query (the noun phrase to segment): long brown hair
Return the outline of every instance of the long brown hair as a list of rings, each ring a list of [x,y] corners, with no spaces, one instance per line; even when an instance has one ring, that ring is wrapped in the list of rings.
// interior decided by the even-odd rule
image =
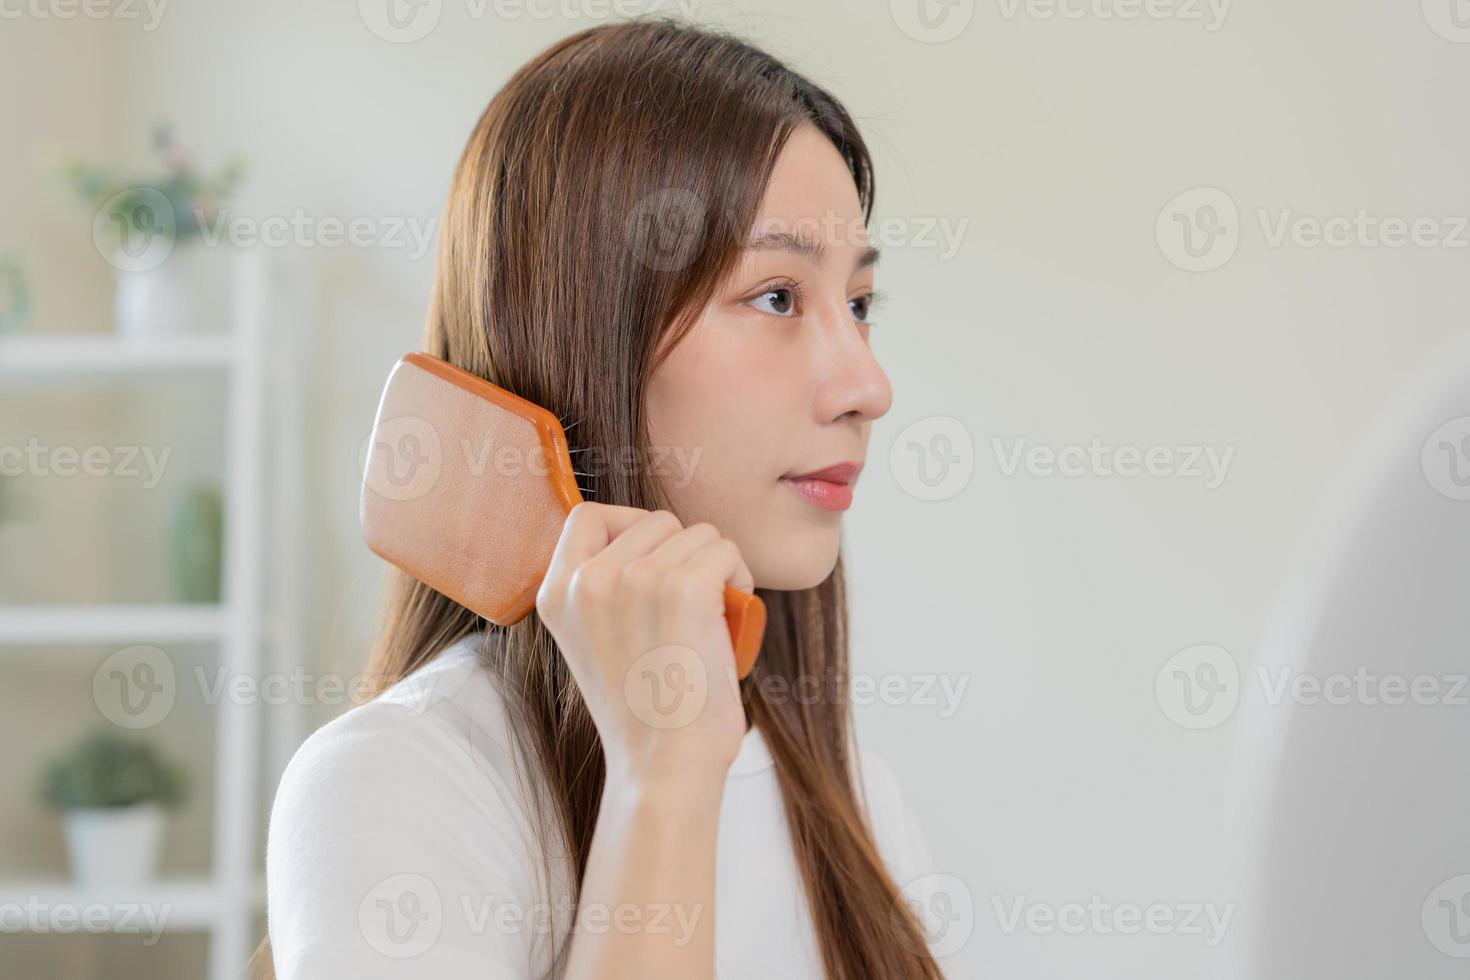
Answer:
[[[424,349],[549,409],[571,423],[567,433],[587,499],[651,509],[671,509],[649,467],[605,465],[625,446],[633,460],[647,459],[644,392],[661,356],[689,329],[736,263],[756,216],[777,155],[796,126],[813,124],[839,149],[853,177],[866,220],[872,216],[873,180],[869,153],[851,117],[831,95],[758,48],[721,33],[657,17],[588,28],[558,41],[520,69],[484,110],[457,165],[446,203]],[[769,610],[765,645],[741,692],[752,722],[769,744],[826,974],[832,980],[912,980],[941,977],[917,921],[885,867],[854,790],[843,574],[841,560],[826,581],[805,591],[757,590]],[[394,571],[368,672],[379,692],[423,665],[450,643],[485,628],[481,661],[496,681],[522,756],[533,770],[544,852],[567,855],[578,883],[585,871],[605,778],[598,734],[554,640],[534,613],[511,628],[495,627],[416,580]],[[796,689],[797,678],[816,679],[827,697],[795,698],[771,694]],[[559,976],[565,947],[554,956]]]

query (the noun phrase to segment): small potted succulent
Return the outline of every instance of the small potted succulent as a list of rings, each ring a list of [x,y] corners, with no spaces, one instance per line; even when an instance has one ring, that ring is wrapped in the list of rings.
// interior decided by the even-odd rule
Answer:
[[[48,766],[40,788],[44,802],[64,815],[67,844],[74,877],[84,884],[137,884],[149,880],[154,875],[163,835],[166,809],[179,804],[186,784],[182,771],[162,758],[147,741],[98,729]]]
[[[115,310],[117,333],[130,337],[169,335],[197,330],[189,287],[198,270],[186,270],[173,255],[176,247],[191,247],[191,243],[217,241],[222,208],[244,175],[244,161],[238,154],[230,157],[214,175],[204,173],[195,165],[187,148],[177,139],[170,125],[156,126],[152,145],[163,169],[153,175],[126,177],[85,163],[72,153],[60,155],[59,173],[94,211],[93,238],[104,258],[117,270]]]

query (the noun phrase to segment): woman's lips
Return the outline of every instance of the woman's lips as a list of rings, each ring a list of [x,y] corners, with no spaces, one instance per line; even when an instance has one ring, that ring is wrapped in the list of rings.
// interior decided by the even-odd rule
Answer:
[[[809,473],[781,478],[781,482],[787,485],[802,499],[825,510],[840,511],[850,507],[852,500],[852,482],[862,465],[858,463],[842,463]]]
[[[783,477],[780,482],[788,486],[800,497],[810,503],[828,511],[841,511],[850,507],[852,500],[852,487],[849,485],[814,479]]]

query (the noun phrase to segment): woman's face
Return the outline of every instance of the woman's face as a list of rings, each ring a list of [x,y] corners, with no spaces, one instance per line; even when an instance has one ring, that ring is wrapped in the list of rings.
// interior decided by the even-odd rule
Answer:
[[[656,452],[666,453],[659,477],[677,515],[686,526],[706,520],[738,544],[759,587],[792,590],[814,587],[829,575],[837,561],[842,515],[861,480],[855,472],[828,474],[826,480],[794,480],[798,476],[845,464],[862,467],[871,423],[891,407],[892,390],[870,347],[868,319],[876,255],[868,246],[856,186],[836,147],[812,125],[795,130],[780,154],[741,262],[693,327],[652,374],[647,404],[651,442]]]

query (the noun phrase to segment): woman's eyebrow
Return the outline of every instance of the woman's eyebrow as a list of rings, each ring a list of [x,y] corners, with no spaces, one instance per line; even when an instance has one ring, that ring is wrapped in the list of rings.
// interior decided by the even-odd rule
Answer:
[[[792,252],[799,255],[813,264],[821,264],[826,255],[826,248],[824,244],[801,233],[771,231],[756,236],[747,243],[746,249],[751,250],[773,249]],[[854,272],[875,264],[881,255],[877,248],[869,246],[858,256],[853,268]]]

